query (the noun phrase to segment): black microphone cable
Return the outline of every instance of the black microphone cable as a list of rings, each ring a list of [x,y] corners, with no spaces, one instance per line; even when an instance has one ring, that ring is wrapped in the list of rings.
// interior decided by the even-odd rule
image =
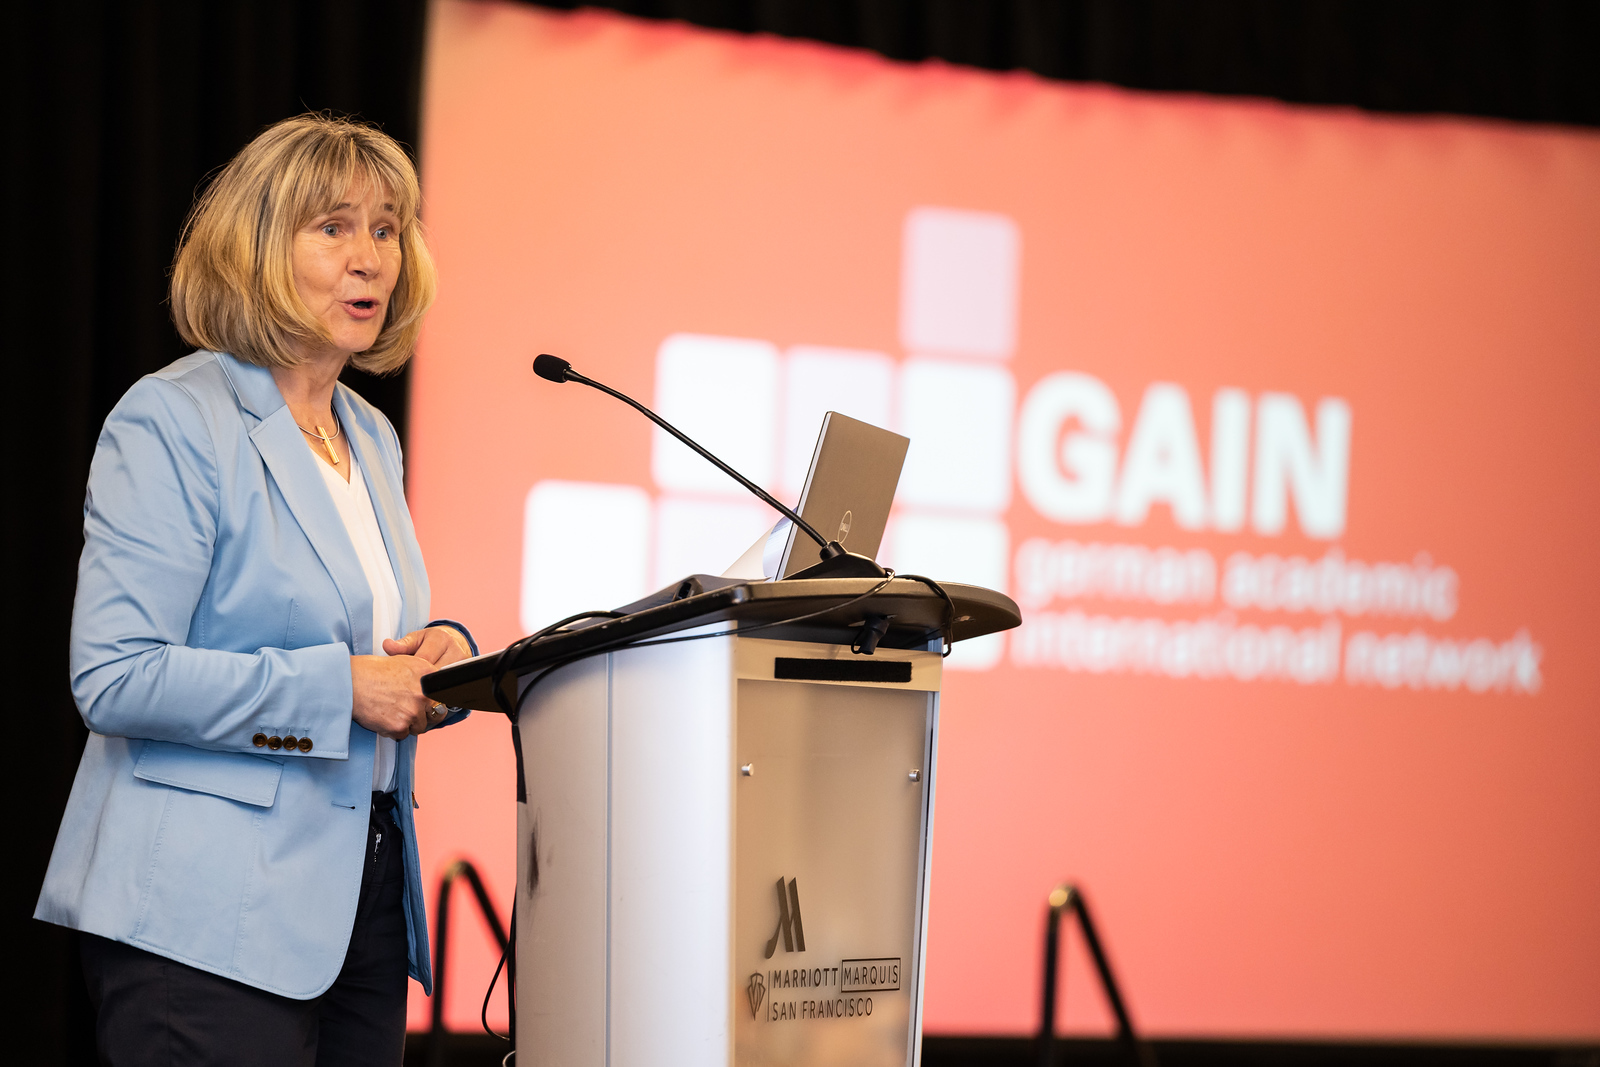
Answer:
[[[875,583],[873,587],[847,601],[804,614],[743,627],[735,627],[713,632],[661,638],[626,638],[565,657],[541,669],[525,686],[515,702],[512,715],[519,714],[525,700],[536,684],[555,670],[590,657],[629,649],[731,636],[745,636],[765,629],[791,625],[850,607],[877,594],[897,576],[891,569],[885,577]]]
[[[480,1013],[480,1024],[488,1035],[510,1042],[511,1048],[501,1063],[505,1067],[515,1055],[516,986],[514,968],[507,968],[508,960],[514,960],[517,917],[516,890],[514,885],[507,942],[486,990]],[[492,693],[497,704],[511,720],[519,786],[523,780],[522,750],[516,735],[516,715],[521,705],[520,698],[514,707],[505,699],[501,686],[510,664],[523,649],[537,640],[562,630],[573,623],[593,618],[622,618],[623,613],[613,610],[579,612],[557,621],[509,645],[498,655],[491,676]],[[494,1032],[487,1019],[488,1008],[502,969],[506,972],[509,1035],[500,1035]]]
[[[514,986],[514,978],[508,971],[507,982],[508,1008],[510,1012],[508,1027],[511,1032],[507,1035],[498,1034],[490,1026],[487,1015],[493,992],[502,971],[506,966],[511,944],[515,937],[516,915],[516,904],[514,896],[508,933],[507,947],[503,949],[495,970],[492,975],[484,997],[480,1012],[481,1027],[489,1036],[512,1043],[514,1055],[515,1029],[514,1006],[511,1000]]]
[[[501,688],[503,680],[513,662],[528,646],[545,637],[554,634],[575,622],[593,618],[620,618],[625,614],[615,610],[577,612],[507,645],[498,655],[490,677],[493,696],[501,711],[515,723],[516,713],[520,708],[520,700],[515,708],[506,700]]]
[[[941,598],[946,606],[944,621],[938,629],[929,631],[929,637],[936,633],[940,635],[942,640],[941,657],[948,657],[953,649],[953,627],[956,620],[956,609],[952,598],[940,584],[925,576],[916,574],[898,574],[900,578],[919,582],[925,585]]]

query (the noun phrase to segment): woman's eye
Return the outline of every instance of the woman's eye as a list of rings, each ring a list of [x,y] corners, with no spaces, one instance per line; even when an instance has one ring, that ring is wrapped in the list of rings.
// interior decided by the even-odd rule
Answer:
[[[331,237],[338,235],[338,227],[336,223],[329,223],[324,225],[321,229],[324,234]]]
[[[380,227],[375,231],[375,235],[380,239],[388,239],[391,235],[391,230],[387,227]]]

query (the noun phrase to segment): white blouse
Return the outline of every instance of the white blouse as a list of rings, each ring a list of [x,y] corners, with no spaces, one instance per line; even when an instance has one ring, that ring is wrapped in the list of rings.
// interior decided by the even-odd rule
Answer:
[[[401,605],[401,595],[362,472],[351,449],[348,484],[329,463],[317,461],[336,507],[352,542],[372,594],[372,655],[382,655],[382,640],[387,637],[397,638]],[[377,739],[371,787],[374,792],[394,791],[397,760],[397,741],[379,735]]]

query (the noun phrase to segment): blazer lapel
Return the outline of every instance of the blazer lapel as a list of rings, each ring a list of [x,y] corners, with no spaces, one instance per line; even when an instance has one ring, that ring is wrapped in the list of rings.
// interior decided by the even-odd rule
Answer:
[[[353,456],[360,465],[402,599],[399,637],[421,627],[427,619],[429,591],[401,486],[395,476],[398,462],[391,464],[389,455],[367,429],[368,417],[354,407],[344,386],[340,384],[335,390],[334,405],[346,432]],[[418,740],[413,734],[399,744],[396,774],[396,791],[399,798],[414,798],[414,763]],[[403,819],[409,819],[410,813],[402,799]]]
[[[309,447],[267,369],[244,363],[222,353],[218,356],[235,388],[242,407],[261,421],[249,434],[293,516],[327,570],[339,592],[346,611],[352,655],[373,654],[372,597],[358,557]]]
[[[371,434],[367,431],[341,385],[336,390],[334,401],[348,437],[350,446],[360,465],[402,599],[400,618],[402,635],[421,626],[426,617],[428,590],[413,548],[415,541],[401,488],[392,481],[385,453]]]

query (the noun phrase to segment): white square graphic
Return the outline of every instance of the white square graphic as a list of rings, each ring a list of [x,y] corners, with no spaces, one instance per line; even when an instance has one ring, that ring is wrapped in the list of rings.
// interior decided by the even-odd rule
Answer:
[[[655,409],[662,417],[752,481],[767,488],[776,474],[778,355],[776,347],[767,341],[675,333],[662,343],[657,353]],[[662,489],[736,497],[747,496],[747,490],[683,444],[656,427],[652,441],[652,476]]]
[[[1015,348],[1020,250],[1020,233],[1014,221],[1001,214],[919,206],[908,213],[904,226],[901,303],[901,341],[908,351],[1007,358]]]
[[[886,553],[879,553],[885,564],[901,572],[919,574],[940,582],[954,582],[981,586],[1005,592],[1009,560],[1009,528],[1000,519],[943,516],[903,513],[896,516],[885,535]],[[1003,638],[997,634],[959,642],[945,664],[954,669],[987,670],[998,664],[1003,652]]]
[[[899,571],[921,574],[937,581],[949,581],[981,586],[1003,592],[1007,591],[1009,562],[1009,528],[1002,519],[922,514],[918,512],[899,512],[886,530],[885,551],[879,554],[883,562]]]
[[[783,373],[784,437],[781,486],[787,495],[785,502],[794,505],[798,501],[825,413],[832,411],[884,428],[889,428],[895,364],[889,357],[879,352],[797,345],[787,351]]]
[[[647,592],[651,515],[651,498],[642,488],[626,485],[545,480],[536,484],[526,496],[524,521],[520,621],[524,631],[529,633],[567,616],[585,610],[609,610],[636,599]]]
[[[654,588],[658,588],[696,573],[718,575],[732,565],[778,519],[776,513],[762,503],[664,496],[656,503]]]
[[[930,360],[909,360],[901,369],[898,430],[911,441],[896,500],[905,505],[997,513],[1008,508],[1011,497],[1011,432],[1015,395],[1015,382],[1006,367],[988,364]]]

